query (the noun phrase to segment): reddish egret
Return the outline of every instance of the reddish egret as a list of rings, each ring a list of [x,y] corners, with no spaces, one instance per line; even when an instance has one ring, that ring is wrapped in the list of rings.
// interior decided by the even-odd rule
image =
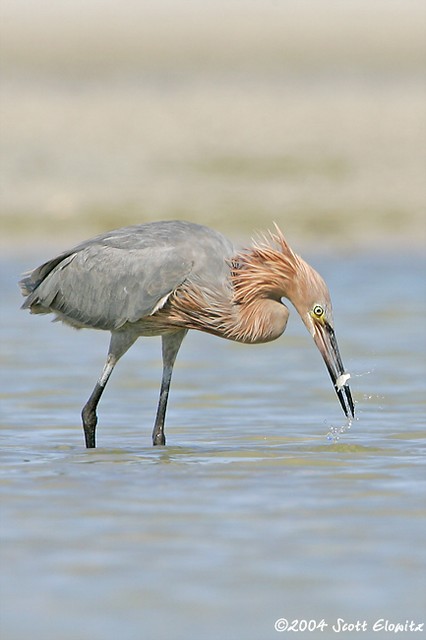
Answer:
[[[161,388],[152,439],[154,445],[165,445],[164,424],[173,366],[182,341],[189,329],[195,329],[228,339],[248,344],[269,342],[279,337],[285,330],[289,313],[281,298],[289,299],[300,315],[323,357],[344,413],[348,417],[354,417],[354,405],[334,332],[330,295],[326,284],[316,271],[292,251],[278,227],[247,249],[237,251],[223,235],[207,227],[185,221],[165,221],[132,226],[105,233],[82,243],[26,274],[20,283],[23,295],[28,297],[22,307],[36,314],[54,313],[56,318],[76,328],[91,328],[111,331],[111,339],[107,359],[101,375],[82,412],[86,447],[95,448],[96,409],[109,378],[117,362],[140,336],[162,336],[163,370]]]

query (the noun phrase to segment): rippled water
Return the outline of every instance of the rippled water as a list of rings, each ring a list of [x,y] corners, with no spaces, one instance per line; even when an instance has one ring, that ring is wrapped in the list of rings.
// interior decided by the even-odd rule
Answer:
[[[285,337],[266,346],[241,346],[194,332],[185,340],[176,367],[168,416],[166,449],[150,447],[150,437],[160,378],[160,345],[157,339],[140,340],[118,364],[101,404],[97,451],[85,451],[79,415],[101,369],[109,337],[101,332],[76,331],[17,310],[20,302],[15,283],[20,272],[48,256],[2,262],[1,492],[3,637],[9,639],[107,640],[219,638],[261,640],[279,637],[273,626],[278,618],[326,621],[325,632],[298,634],[303,637],[336,637],[332,627],[338,618],[366,621],[370,629],[377,619],[425,621],[425,345],[425,263],[417,256],[377,256],[365,255],[315,261],[333,289],[337,335],[357,403],[358,419],[338,441],[328,441],[327,432],[344,424],[324,365],[294,312]]]

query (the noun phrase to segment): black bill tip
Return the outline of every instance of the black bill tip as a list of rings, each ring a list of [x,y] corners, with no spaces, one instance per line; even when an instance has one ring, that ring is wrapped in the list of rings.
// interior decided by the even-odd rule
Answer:
[[[346,383],[343,387],[337,388],[336,386],[336,392],[342,408],[344,413],[347,418],[355,418],[355,411],[354,404],[349,386]]]

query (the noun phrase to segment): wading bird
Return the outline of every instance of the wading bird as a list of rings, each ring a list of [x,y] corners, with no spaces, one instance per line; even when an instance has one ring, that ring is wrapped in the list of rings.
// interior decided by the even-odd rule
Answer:
[[[22,293],[27,298],[22,307],[36,314],[54,313],[57,319],[77,328],[90,328],[111,331],[111,338],[107,359],[100,377],[82,412],[86,447],[95,448],[96,409],[109,378],[117,362],[140,336],[162,336],[163,370],[161,388],[152,439],[154,445],[165,445],[164,423],[173,366],[182,341],[189,329],[195,329],[231,340],[249,344],[269,342],[279,337],[286,328],[289,312],[281,298],[289,299],[300,315],[323,357],[346,417],[354,417],[354,406],[334,332],[330,295],[326,284],[316,271],[292,251],[278,227],[244,250],[236,250],[230,241],[221,234],[207,227],[185,221],[163,221],[132,226],[105,233],[82,243],[26,274],[20,282]]]

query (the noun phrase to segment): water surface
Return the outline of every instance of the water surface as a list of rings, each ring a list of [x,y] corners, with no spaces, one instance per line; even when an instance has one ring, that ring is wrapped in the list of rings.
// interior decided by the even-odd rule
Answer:
[[[73,330],[17,310],[20,303],[15,282],[21,271],[49,256],[39,255],[29,260],[15,258],[1,266],[1,427],[2,629],[4,638],[44,640],[191,639],[265,640],[278,637],[273,625],[278,618],[326,620],[325,632],[298,634],[303,637],[335,638],[332,626],[338,618],[372,624],[379,619],[425,621],[425,428],[424,424],[425,326],[424,262],[417,256],[358,256],[315,261],[332,288],[337,334],[345,364],[351,374],[358,419],[338,440],[329,440],[326,433],[345,424],[323,363],[294,311],[286,334],[273,345],[242,346],[194,332],[184,342],[175,371],[168,416],[166,449],[151,447],[150,438],[161,372],[159,339],[141,339],[117,366],[99,409],[98,450],[85,451],[79,415],[101,369],[108,342],[107,333]]]

